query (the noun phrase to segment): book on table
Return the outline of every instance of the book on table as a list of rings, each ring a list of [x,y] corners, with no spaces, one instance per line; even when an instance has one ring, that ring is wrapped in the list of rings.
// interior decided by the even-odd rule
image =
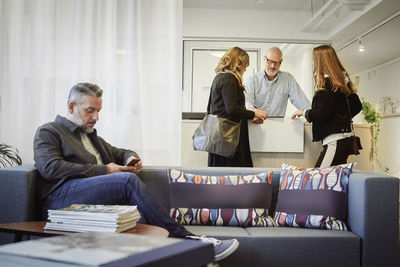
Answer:
[[[89,232],[83,233],[74,233],[67,235],[63,235],[19,242],[0,246],[0,265],[3,266],[60,267],[73,266],[116,266],[120,267],[133,266],[205,266],[214,260],[214,254],[212,245],[197,241],[182,239],[119,233]]]
[[[50,230],[55,230],[79,232],[93,231],[100,232],[123,232],[136,226],[136,222],[141,218],[136,206],[110,205],[73,204],[73,205],[62,209],[54,210],[48,210],[48,221],[43,229]]]

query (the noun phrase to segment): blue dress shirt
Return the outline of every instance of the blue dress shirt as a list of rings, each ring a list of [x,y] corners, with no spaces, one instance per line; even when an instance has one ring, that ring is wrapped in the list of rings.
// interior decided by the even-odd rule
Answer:
[[[269,117],[284,117],[286,112],[288,99],[290,99],[291,103],[298,109],[302,110],[310,108],[311,104],[295,79],[289,72],[279,71],[274,80],[270,81],[267,78],[264,70],[251,75],[244,83],[245,87],[246,107],[249,109],[256,108],[260,108],[267,113]]]

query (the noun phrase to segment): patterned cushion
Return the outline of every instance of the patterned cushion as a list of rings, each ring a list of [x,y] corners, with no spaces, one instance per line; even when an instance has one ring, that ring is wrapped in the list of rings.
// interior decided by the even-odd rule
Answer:
[[[315,168],[303,169],[285,164],[282,165],[278,198],[274,220],[277,226],[328,229],[347,230],[346,222],[347,204],[348,180],[355,163],[350,163],[341,165],[324,168]]]
[[[183,171],[171,169],[167,169],[170,186],[170,199],[171,205],[170,216],[181,224],[188,225],[210,225],[241,226],[245,227],[252,226],[273,226],[273,220],[268,214],[268,210],[271,206],[272,184],[272,172],[248,175],[212,176],[187,173]]]

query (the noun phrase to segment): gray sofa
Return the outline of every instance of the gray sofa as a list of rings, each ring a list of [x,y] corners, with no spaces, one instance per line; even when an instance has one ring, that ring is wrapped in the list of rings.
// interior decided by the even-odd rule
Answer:
[[[203,234],[223,239],[236,238],[240,241],[239,249],[231,256],[218,263],[222,266],[398,266],[399,248],[398,244],[399,230],[399,178],[356,170],[351,175],[349,181],[348,204],[348,225],[351,231],[322,230],[275,227],[254,227],[244,228],[238,227],[186,226],[190,231],[198,235]],[[39,173],[31,164],[22,166],[0,169],[0,193],[1,199],[0,216],[0,223],[40,220],[39,204],[35,194],[35,188]],[[142,180],[148,187],[150,192],[169,211],[169,188],[166,172],[166,167],[145,167],[139,175]],[[264,168],[204,168],[202,169],[184,169],[189,172],[203,174],[218,174],[222,175],[258,173],[272,169]],[[280,173],[278,169],[273,169],[273,186],[277,194]],[[2,233],[0,237],[0,243],[12,242],[13,235]]]

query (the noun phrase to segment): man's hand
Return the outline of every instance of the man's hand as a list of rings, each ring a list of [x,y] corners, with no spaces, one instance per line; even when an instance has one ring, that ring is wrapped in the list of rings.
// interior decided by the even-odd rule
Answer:
[[[141,170],[143,166],[142,165],[142,161],[141,159],[134,165],[130,167],[133,167],[133,169],[134,170],[130,171],[136,174],[138,174]],[[129,162],[132,157],[131,156],[128,160],[128,162]]]
[[[263,123],[263,122],[267,117],[267,113],[259,108],[255,110],[253,110],[254,112],[254,119],[253,117],[252,122],[258,124]]]
[[[121,172],[131,172],[137,174],[141,171],[142,167],[142,162],[141,160],[138,162],[133,166],[122,166],[112,162],[113,163],[109,163],[106,167],[107,171],[107,174],[109,174]]]
[[[252,120],[253,123],[258,124],[263,124],[264,120],[260,118],[254,117]]]
[[[291,119],[295,119],[294,118],[303,116],[303,112],[305,111],[302,110],[296,110],[291,117]]]

